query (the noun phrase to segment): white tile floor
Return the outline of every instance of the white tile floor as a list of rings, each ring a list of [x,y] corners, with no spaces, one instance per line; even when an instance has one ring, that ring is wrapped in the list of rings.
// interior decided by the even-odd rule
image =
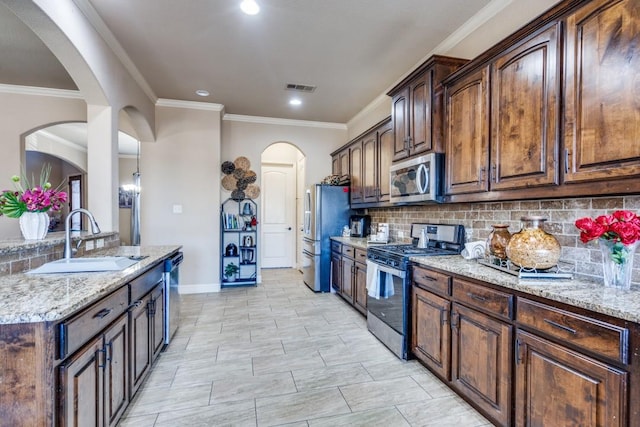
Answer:
[[[416,361],[400,361],[367,331],[365,318],[334,294],[314,294],[302,282],[300,273],[295,270],[262,270],[263,283],[255,287],[224,290],[218,293],[183,296],[180,327],[170,346],[160,357],[143,388],[139,392],[118,426],[152,427],[177,426],[385,426],[447,426],[464,427],[487,426],[491,424],[445,386]]]

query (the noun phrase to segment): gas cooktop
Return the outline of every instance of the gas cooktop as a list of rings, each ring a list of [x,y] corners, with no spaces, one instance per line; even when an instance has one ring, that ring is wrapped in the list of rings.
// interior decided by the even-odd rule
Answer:
[[[371,261],[396,267],[404,267],[407,263],[410,256],[429,256],[456,255],[460,253],[464,244],[464,227],[460,225],[426,224],[412,224],[411,231],[411,236],[414,241],[410,244],[395,244],[369,247],[367,251],[367,258]],[[429,239],[426,247],[418,247],[418,241],[423,229],[425,229]]]

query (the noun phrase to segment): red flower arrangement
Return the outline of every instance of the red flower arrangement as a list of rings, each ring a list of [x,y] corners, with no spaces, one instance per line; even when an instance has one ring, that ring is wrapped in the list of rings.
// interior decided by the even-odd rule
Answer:
[[[580,239],[584,244],[597,238],[618,242],[624,245],[630,245],[640,240],[640,217],[631,211],[625,210],[620,210],[608,215],[598,216],[595,220],[587,217],[576,220],[575,225],[580,231]]]

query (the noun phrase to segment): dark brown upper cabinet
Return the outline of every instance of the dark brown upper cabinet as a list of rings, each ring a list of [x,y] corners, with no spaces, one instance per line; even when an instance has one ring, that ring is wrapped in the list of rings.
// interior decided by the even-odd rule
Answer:
[[[555,24],[538,34],[517,45],[510,51],[493,61],[491,68],[491,103],[490,156],[489,187],[493,190],[517,189],[558,184],[559,174],[557,163],[559,151],[559,97],[560,77],[559,44],[560,24]]]
[[[420,154],[432,151],[442,152],[443,118],[443,92],[441,82],[448,75],[467,62],[466,60],[441,56],[433,56],[390,91],[388,95],[392,97],[393,148],[392,161],[397,161]]]
[[[636,0],[596,0],[589,3],[566,18],[564,131],[565,135],[564,160],[565,166],[564,183],[578,183],[640,177],[640,3]]]

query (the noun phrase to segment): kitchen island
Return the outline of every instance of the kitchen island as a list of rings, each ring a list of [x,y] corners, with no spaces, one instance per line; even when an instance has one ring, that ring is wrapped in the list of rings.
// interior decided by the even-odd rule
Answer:
[[[145,257],[132,266],[120,271],[87,273],[41,274],[18,273],[0,277],[0,402],[3,425],[20,426],[83,425],[114,425],[126,408],[132,396],[146,378],[162,345],[163,327],[163,260],[178,252],[181,246],[115,247],[91,252],[91,256],[124,256]]]

